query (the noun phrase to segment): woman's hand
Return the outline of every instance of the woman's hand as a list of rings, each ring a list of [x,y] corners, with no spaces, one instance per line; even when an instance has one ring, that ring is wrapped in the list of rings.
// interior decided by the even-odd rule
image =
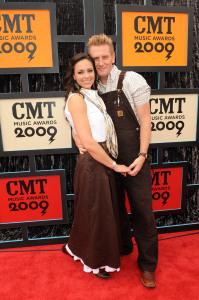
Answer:
[[[114,167],[114,171],[118,173],[120,173],[125,176],[126,176],[126,173],[130,172],[130,168],[124,165],[116,164]]]

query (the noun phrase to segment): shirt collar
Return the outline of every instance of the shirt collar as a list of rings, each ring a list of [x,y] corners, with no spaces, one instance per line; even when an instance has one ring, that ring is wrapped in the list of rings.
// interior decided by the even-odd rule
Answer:
[[[113,82],[118,74],[119,73],[120,73],[119,69],[115,66],[117,65],[113,65],[113,66],[109,75],[108,76],[107,82],[108,83],[104,84],[99,80],[100,87],[101,86],[106,86],[109,82]]]
[[[116,65],[113,65],[112,69],[108,77],[109,82],[110,81],[114,81],[120,72]]]

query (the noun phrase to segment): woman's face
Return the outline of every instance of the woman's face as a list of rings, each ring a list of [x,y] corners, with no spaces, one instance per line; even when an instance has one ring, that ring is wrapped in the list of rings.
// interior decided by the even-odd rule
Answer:
[[[80,87],[87,89],[90,89],[93,84],[95,79],[95,75],[93,65],[89,60],[85,59],[84,59],[80,61],[76,63],[76,64],[74,67],[74,73],[73,77],[74,79]]]

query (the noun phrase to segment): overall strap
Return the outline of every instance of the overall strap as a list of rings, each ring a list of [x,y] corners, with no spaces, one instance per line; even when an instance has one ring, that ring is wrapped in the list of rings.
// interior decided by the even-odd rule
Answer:
[[[117,91],[118,99],[122,99],[121,98],[123,94],[125,100],[124,103],[134,122],[138,128],[140,127],[139,123],[135,115],[135,113],[132,108],[127,98],[122,90],[123,85],[123,81],[126,73],[125,71],[121,71],[120,75],[119,76],[117,87]]]
[[[121,72],[119,76],[117,87],[117,90],[121,90],[123,86],[123,80],[125,76],[126,72],[125,71],[121,71]]]

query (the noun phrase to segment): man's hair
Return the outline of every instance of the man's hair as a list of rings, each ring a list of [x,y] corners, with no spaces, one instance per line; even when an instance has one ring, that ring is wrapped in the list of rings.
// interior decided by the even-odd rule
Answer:
[[[97,34],[99,35],[94,35],[89,38],[87,45],[87,46],[89,52],[89,48],[92,46],[109,45],[111,50],[114,51],[114,49],[113,42],[111,38],[104,34]]]

